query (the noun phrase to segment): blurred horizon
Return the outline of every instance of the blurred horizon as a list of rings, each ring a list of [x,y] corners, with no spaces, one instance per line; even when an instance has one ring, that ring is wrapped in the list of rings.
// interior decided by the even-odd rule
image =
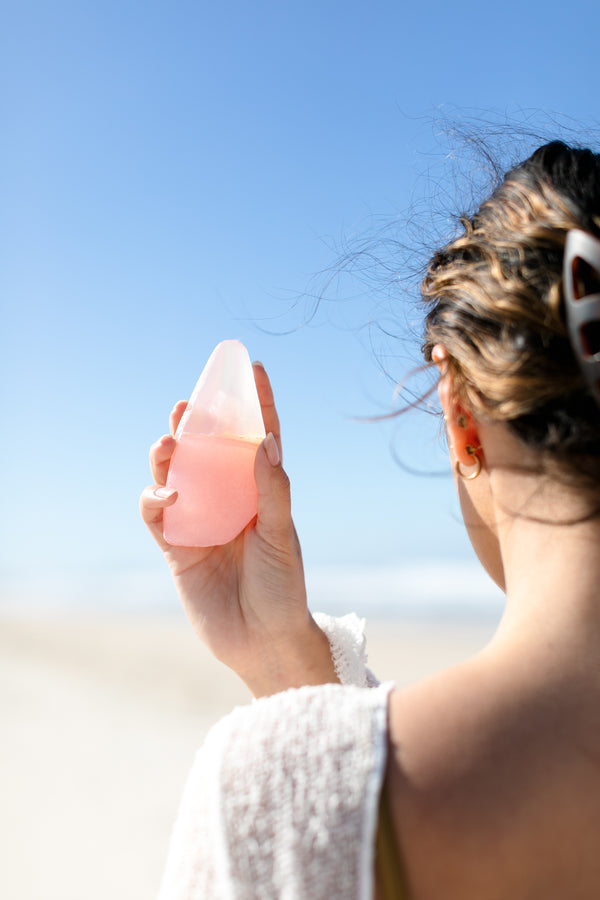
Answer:
[[[435,618],[450,620],[500,619],[505,597],[475,562],[464,561],[441,563],[423,560],[402,566],[315,566],[305,571],[310,611],[339,615],[351,612],[375,621],[425,620]],[[112,616],[116,613],[140,616],[183,615],[166,566],[136,571],[105,571],[24,578],[22,574],[4,578],[4,590],[0,614],[27,618],[78,613],[84,616]],[[427,577],[422,576],[426,565]]]

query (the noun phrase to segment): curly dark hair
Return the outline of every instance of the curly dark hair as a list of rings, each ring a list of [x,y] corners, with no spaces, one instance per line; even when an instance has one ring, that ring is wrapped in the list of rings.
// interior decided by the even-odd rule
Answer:
[[[544,467],[575,483],[583,483],[600,493],[600,410],[586,386],[570,342],[564,312],[562,273],[565,238],[571,228],[583,229],[600,239],[600,154],[556,141],[546,144],[506,174],[501,184],[473,216],[461,217],[463,233],[433,255],[421,287],[422,298],[429,307],[425,321],[424,356],[429,362],[434,344],[445,346],[459,395],[475,414],[506,423],[524,443],[540,451]]]

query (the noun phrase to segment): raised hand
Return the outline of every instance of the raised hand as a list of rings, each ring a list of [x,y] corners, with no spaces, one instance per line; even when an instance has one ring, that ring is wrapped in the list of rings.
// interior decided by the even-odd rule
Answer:
[[[269,380],[263,366],[255,362],[253,369],[267,436],[256,453],[255,474],[258,491],[258,515],[236,539],[226,545],[207,548],[181,548],[167,544],[163,536],[163,509],[176,501],[176,493],[165,487],[170,460],[175,448],[174,433],[186,407],[185,401],[178,403],[170,415],[170,432],[154,444],[149,453],[154,484],[143,491],[140,503],[142,517],[165,556],[186,614],[196,633],[215,656],[238,673],[257,697],[290,687],[336,680],[327,640],[308,613],[300,546],[291,516],[289,480],[281,465],[280,425]]]

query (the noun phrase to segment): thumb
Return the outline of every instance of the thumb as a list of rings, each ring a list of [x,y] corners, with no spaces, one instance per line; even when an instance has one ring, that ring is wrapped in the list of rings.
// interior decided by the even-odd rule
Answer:
[[[272,433],[269,433],[260,446],[256,455],[255,468],[255,476],[258,492],[258,517],[257,524],[260,529],[265,529],[271,536],[275,536],[279,533],[288,533],[291,521],[290,481],[282,467],[278,445]]]

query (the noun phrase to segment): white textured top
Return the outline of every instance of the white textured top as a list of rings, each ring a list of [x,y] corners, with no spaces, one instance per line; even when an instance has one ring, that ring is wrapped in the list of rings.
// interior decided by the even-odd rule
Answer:
[[[182,798],[159,900],[369,900],[373,897],[374,846],[379,798],[385,766],[387,743],[387,701],[391,684],[369,688],[352,685],[327,685],[292,689],[236,709],[212,728],[197,756]],[[341,649],[331,638],[333,658]],[[364,666],[359,681],[367,683]]]
[[[353,612],[342,617],[335,617],[319,612],[313,614],[314,620],[327,637],[329,641],[334,668],[341,684],[363,687],[375,687],[379,682],[367,666],[368,659],[367,655],[365,630],[365,619],[359,619]]]

